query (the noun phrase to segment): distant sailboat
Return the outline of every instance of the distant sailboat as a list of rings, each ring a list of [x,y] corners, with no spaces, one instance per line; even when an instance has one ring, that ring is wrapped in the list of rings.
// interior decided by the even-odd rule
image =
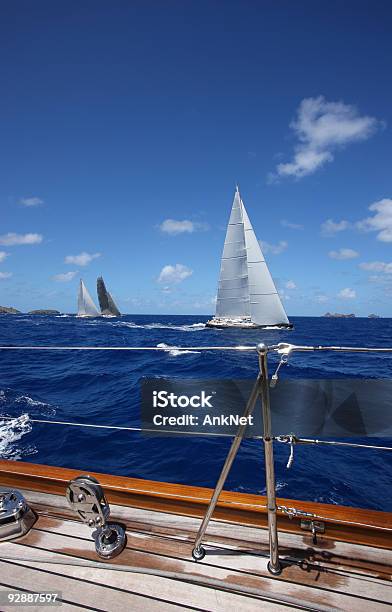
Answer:
[[[292,327],[288,319],[248,216],[237,186],[233,203],[225,240],[221,264],[215,317],[206,323],[208,327],[224,328],[228,327],[247,328],[269,327],[288,328]]]
[[[103,316],[118,317],[122,316],[114,301],[111,295],[107,290],[104,281],[102,277],[98,277],[97,282],[97,291],[100,309]]]
[[[78,310],[77,317],[94,317],[101,316],[91,297],[83,281],[80,279],[80,284],[78,296]]]

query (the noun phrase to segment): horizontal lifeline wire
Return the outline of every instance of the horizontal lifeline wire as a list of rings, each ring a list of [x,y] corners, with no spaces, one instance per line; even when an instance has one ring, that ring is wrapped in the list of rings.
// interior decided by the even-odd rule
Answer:
[[[139,347],[117,346],[113,347],[99,346],[0,346],[0,350],[82,350],[89,351],[93,350],[102,351],[113,351],[117,350],[122,351],[154,351],[169,352],[173,350],[216,351],[253,351],[257,350],[257,346],[222,346],[180,347],[176,346],[156,347]]]
[[[258,351],[258,345],[248,346],[250,345],[239,346],[170,346],[158,347],[110,346],[111,347],[103,346],[0,346],[0,350],[52,350],[61,351],[70,350],[93,351],[146,351],[169,352],[174,350],[215,351]],[[292,352],[318,351],[365,352],[371,352],[392,353],[392,347],[360,347],[338,346],[324,346],[320,345],[316,346],[296,345],[284,343],[268,346],[268,351],[273,352],[290,354]]]
[[[347,442],[326,440],[313,439],[305,438],[299,438],[295,436],[286,436],[275,436],[273,439],[281,443],[288,444],[305,444],[328,445],[343,446],[359,448],[366,448],[382,450],[392,451],[392,447],[387,447],[381,446]]]
[[[234,437],[236,434],[205,432],[169,430],[161,430],[137,427],[114,426],[60,421],[36,419],[27,418],[26,422],[46,424],[50,424],[81,427],[85,427],[101,429],[107,429],[128,431],[151,432],[157,435],[164,433],[175,435],[189,435],[204,436],[227,437]],[[289,437],[293,437],[293,444],[317,444],[336,445],[392,451],[392,447],[388,447],[355,443],[335,441],[325,441],[316,439],[298,438],[295,436],[282,436],[273,436],[274,440],[281,443],[290,444]],[[16,417],[0,416],[0,420],[14,420],[21,417]],[[252,439],[263,440],[263,436],[256,436],[249,436],[248,439]]]
[[[69,422],[49,420],[33,419],[28,417],[25,422],[36,423],[52,424],[61,425],[102,429],[122,430],[127,431],[152,432],[159,436],[163,433],[167,434],[178,435],[214,436],[215,437],[232,437],[236,434],[219,433],[213,432],[198,432],[194,431],[190,432],[186,431],[156,429],[136,427],[115,426]],[[14,420],[19,418],[24,415],[17,417],[0,416],[0,420]],[[249,436],[248,439],[258,439],[262,440],[263,436],[256,436]]]

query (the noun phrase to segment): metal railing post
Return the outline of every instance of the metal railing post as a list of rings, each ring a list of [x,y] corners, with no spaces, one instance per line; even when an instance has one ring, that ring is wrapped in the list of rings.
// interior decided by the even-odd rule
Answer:
[[[277,525],[277,511],[273,447],[273,443],[271,427],[271,418],[267,356],[269,347],[264,344],[259,344],[257,348],[259,355],[259,359],[261,378],[261,391],[263,423],[264,437],[263,438],[265,454],[265,470],[266,478],[267,508],[270,554],[270,559],[267,568],[270,573],[277,575],[281,573],[282,567],[279,558],[278,536]]]

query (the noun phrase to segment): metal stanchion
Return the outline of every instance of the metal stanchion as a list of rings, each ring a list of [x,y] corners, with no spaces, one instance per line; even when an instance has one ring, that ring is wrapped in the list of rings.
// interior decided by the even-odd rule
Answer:
[[[261,378],[261,394],[263,418],[263,438],[265,454],[265,470],[266,478],[267,508],[270,554],[270,559],[267,567],[270,573],[277,575],[281,573],[282,569],[279,559],[277,521],[277,515],[276,494],[274,464],[273,443],[271,428],[271,416],[269,390],[268,371],[267,361],[268,347],[263,344],[259,344],[257,348],[259,355],[259,359]]]
[[[282,570],[279,559],[276,508],[276,499],[272,435],[271,434],[271,421],[267,359],[268,347],[260,343],[257,348],[259,356],[259,373],[246,406],[243,416],[248,418],[252,413],[258,397],[261,397],[262,403],[264,434],[265,462],[267,497],[268,526],[269,532],[270,558],[267,566],[270,573],[276,575],[280,574]],[[243,425],[239,427],[231,446],[209,504],[195,540],[192,556],[196,560],[204,559],[206,552],[201,544],[207,529],[209,522],[214,511],[220,494],[222,490],[248,425]]]

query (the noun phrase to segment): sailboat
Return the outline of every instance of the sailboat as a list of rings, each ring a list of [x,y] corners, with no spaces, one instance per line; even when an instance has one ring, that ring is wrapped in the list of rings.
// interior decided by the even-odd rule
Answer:
[[[264,327],[283,328],[292,328],[285,311],[250,221],[237,185],[225,240],[222,256],[215,317],[207,322],[207,327],[224,328],[260,328]]]
[[[78,310],[77,317],[94,317],[101,316],[91,297],[82,279],[81,278],[78,296]]]
[[[101,314],[108,317],[120,317],[121,314],[113,299],[111,295],[107,290],[102,276],[97,278],[97,292]]]

